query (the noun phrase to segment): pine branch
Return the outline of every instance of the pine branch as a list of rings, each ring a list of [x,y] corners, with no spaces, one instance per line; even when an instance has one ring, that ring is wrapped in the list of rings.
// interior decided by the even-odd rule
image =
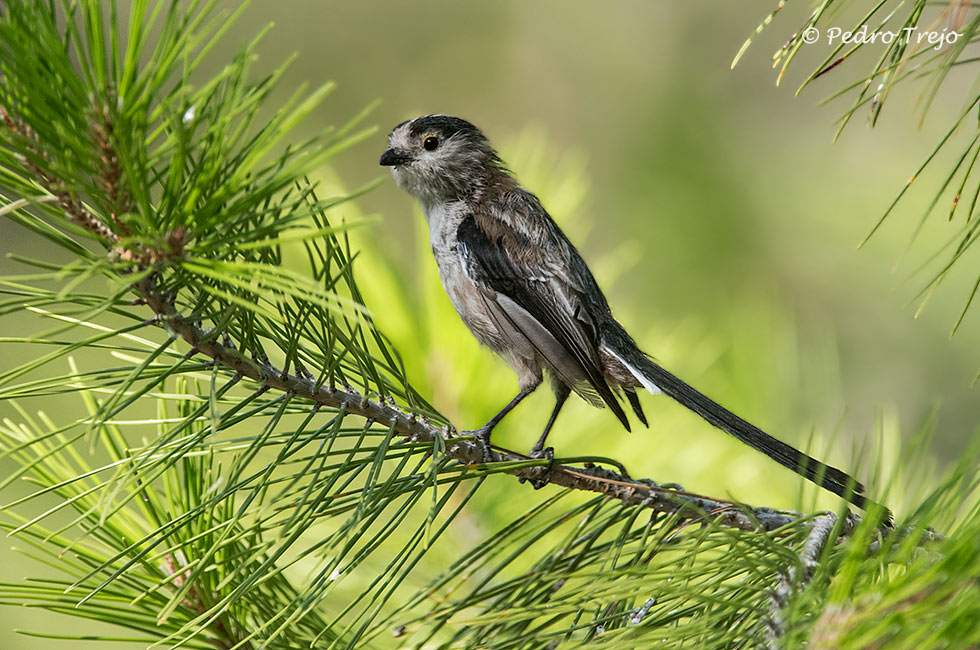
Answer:
[[[842,533],[846,535],[853,527],[850,522],[845,521],[843,526],[839,527],[839,518],[832,513],[823,513],[814,518],[804,546],[800,553],[800,567],[793,566],[779,575],[776,587],[771,595],[770,615],[766,622],[767,641],[770,648],[778,650],[784,646],[784,640],[787,634],[787,624],[784,616],[795,592],[805,587],[812,577],[819,558],[830,542],[836,540]]]
[[[339,389],[333,385],[321,386],[310,378],[297,376],[274,366],[255,352],[251,360],[228,341],[219,343],[215,332],[205,332],[176,311],[175,296],[167,296],[154,287],[154,275],[142,279],[133,287],[143,301],[168,329],[177,334],[197,352],[210,358],[239,377],[246,377],[260,384],[264,390],[273,389],[311,401],[318,407],[324,406],[390,426],[397,433],[412,442],[431,443],[442,440],[450,457],[466,466],[477,466],[483,463],[483,450],[471,437],[458,435],[449,427],[442,430],[390,405],[371,400],[350,387]],[[577,467],[556,464],[549,473],[539,460],[497,447],[493,452],[493,462],[514,465],[503,471],[525,481],[538,481],[547,476],[550,483],[567,488],[598,493],[623,502],[696,521],[712,521],[728,527],[752,531],[774,531],[802,520],[812,521],[799,513],[763,507],[752,507],[726,500],[694,494],[679,489],[662,487],[649,479],[633,479],[623,474],[593,466]],[[132,260],[163,260],[174,255],[174,251],[146,249],[135,251],[123,247],[121,239],[73,201],[62,201],[61,205],[71,219],[88,229],[120,257]],[[851,513],[846,518],[845,533],[862,521],[861,516]],[[43,185],[51,183],[51,179],[42,176],[36,180]],[[890,522],[882,525],[890,529]]]
[[[293,375],[266,362],[252,360],[232,345],[218,342],[213,332],[206,333],[175,311],[172,298],[165,297],[153,288],[151,279],[144,279],[135,287],[142,299],[171,330],[176,333],[196,351],[212,359],[238,376],[249,378],[267,389],[273,389],[328,407],[392,427],[396,433],[412,442],[429,443],[444,440],[448,456],[465,465],[474,466],[482,464],[483,453],[479,445],[468,436],[460,436],[450,429],[439,429],[390,405],[372,400],[351,388],[341,389],[334,386],[321,386],[309,378]],[[678,514],[690,520],[711,520],[737,529],[772,531],[792,524],[803,518],[802,514],[763,507],[749,508],[730,501],[692,494],[678,489],[662,487],[647,479],[637,480],[613,471],[596,467],[575,467],[555,464],[548,481],[562,487],[602,494],[627,504],[645,507],[667,514]],[[515,466],[504,472],[527,481],[543,479],[542,462],[499,447],[492,450],[493,462]],[[861,516],[852,514],[847,517],[848,529],[860,522]]]

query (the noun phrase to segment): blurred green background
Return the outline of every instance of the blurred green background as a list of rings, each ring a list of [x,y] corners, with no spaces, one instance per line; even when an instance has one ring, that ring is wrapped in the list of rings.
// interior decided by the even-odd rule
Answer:
[[[956,458],[980,424],[976,390],[969,386],[980,368],[980,336],[975,312],[952,340],[947,336],[972,284],[969,259],[956,270],[917,319],[914,299],[931,276],[915,272],[960,227],[965,213],[947,225],[943,203],[911,247],[912,233],[952,157],[944,154],[910,197],[860,253],[854,249],[951,122],[971,78],[967,71],[955,72],[921,127],[913,105],[921,86],[899,88],[873,131],[859,114],[836,145],[833,122],[848,103],[819,107],[816,101],[857,78],[866,68],[851,60],[795,99],[792,91],[826,52],[826,46],[803,48],[800,64],[777,89],[768,59],[802,20],[806,7],[788,8],[758,40],[733,72],[728,66],[741,44],[772,7],[770,2],[651,3],[645,0],[482,3],[282,0],[255,3],[211,55],[211,74],[269,21],[277,24],[261,44],[257,71],[271,71],[292,53],[299,53],[283,88],[336,80],[339,88],[316,115],[320,123],[342,123],[377,98],[383,101],[366,119],[379,130],[322,174],[326,185],[352,189],[388,174],[376,164],[391,125],[433,111],[464,116],[485,131],[527,186],[538,194],[592,267],[616,314],[643,347],[676,373],[784,441],[805,447],[841,467],[870,469],[872,455],[892,463],[898,431],[911,436],[936,412],[933,449],[940,462]],[[410,199],[387,178],[381,187],[338,211],[338,217],[379,216],[355,235],[365,253],[355,268],[383,330],[392,336],[417,387],[461,428],[481,424],[513,395],[516,385],[510,371],[471,340],[439,288],[420,215]],[[559,455],[601,454],[624,460],[633,475],[678,482],[690,490],[778,507],[834,506],[835,500],[800,489],[800,480],[663,398],[643,397],[652,426],[627,435],[611,415],[577,401],[564,411],[552,439]],[[535,494],[500,476],[488,483],[462,538],[471,543]],[[1,608],[0,649],[50,648],[53,642],[16,636],[12,628],[85,630],[67,617]],[[552,397],[542,389],[498,429],[496,443],[520,450],[531,447],[548,415]],[[44,244],[2,220],[0,234],[7,250],[44,258]],[[31,570],[6,542],[0,546],[0,580],[20,579]],[[27,335],[37,324],[5,316],[0,322],[2,335]],[[81,413],[80,401],[71,395],[51,410],[65,420]],[[30,351],[5,344],[1,354],[8,364],[23,362]],[[1,259],[2,273],[28,272],[8,259]],[[900,509],[906,497],[893,491],[888,504]],[[17,418],[8,404],[0,404],[0,416]]]

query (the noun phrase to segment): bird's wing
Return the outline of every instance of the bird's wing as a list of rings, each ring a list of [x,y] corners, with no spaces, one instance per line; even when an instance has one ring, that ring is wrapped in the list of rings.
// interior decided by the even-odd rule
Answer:
[[[483,293],[488,309],[504,336],[518,335],[529,342],[557,376],[579,394],[598,405],[606,403],[628,430],[629,425],[618,399],[604,378],[598,355],[598,331],[588,293],[582,291],[586,283],[595,284],[585,264],[533,195],[516,189],[495,203],[495,212],[486,214],[474,213],[463,219],[457,231],[457,239],[465,273]]]

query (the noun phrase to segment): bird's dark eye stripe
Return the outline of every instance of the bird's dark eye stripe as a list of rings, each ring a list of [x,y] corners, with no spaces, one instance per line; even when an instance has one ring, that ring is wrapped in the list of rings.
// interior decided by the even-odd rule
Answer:
[[[424,138],[423,143],[423,148],[429,151],[433,151],[438,147],[439,141],[437,137],[431,135]]]

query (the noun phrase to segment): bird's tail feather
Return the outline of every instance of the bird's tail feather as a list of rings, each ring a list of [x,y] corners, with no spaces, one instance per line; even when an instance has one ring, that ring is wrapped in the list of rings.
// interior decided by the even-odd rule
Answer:
[[[655,394],[661,392],[693,411],[714,426],[726,432],[818,485],[838,495],[858,507],[865,509],[873,503],[863,496],[864,486],[843,471],[827,465],[780,441],[723,407],[656,364],[636,348],[628,352],[622,351],[616,355],[643,386]]]

